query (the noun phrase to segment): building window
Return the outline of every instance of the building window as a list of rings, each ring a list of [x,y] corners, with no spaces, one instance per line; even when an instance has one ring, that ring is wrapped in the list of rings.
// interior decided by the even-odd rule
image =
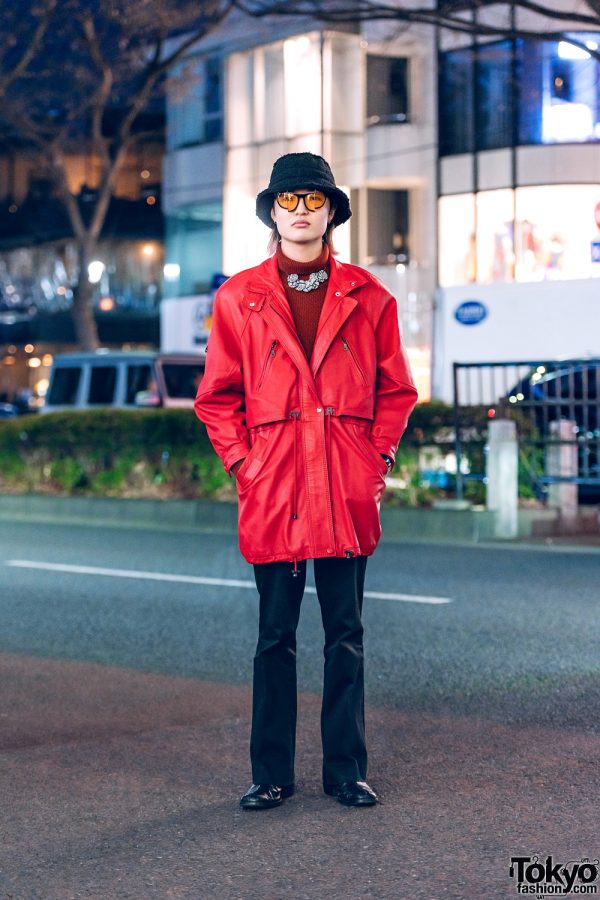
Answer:
[[[369,223],[367,253],[367,265],[391,265],[404,264],[409,261],[408,237],[409,231],[409,195],[407,190],[391,190],[369,189],[367,193],[368,214],[367,219]]]
[[[478,49],[476,70],[477,74],[476,93],[476,126],[475,130],[476,146],[478,150],[494,149],[509,146],[513,143],[513,50],[512,43],[508,41],[484,45]]]
[[[473,90],[474,60],[472,50],[463,49],[442,54],[439,64],[439,82],[438,97],[439,119],[439,151],[441,156],[472,152],[474,148],[474,97]]]
[[[88,269],[88,276],[93,286],[93,305],[103,312],[130,310],[152,312],[156,310],[161,299],[161,278],[164,250],[162,241],[102,240],[97,246],[95,258]],[[0,254],[0,283],[4,289],[9,288],[11,297],[17,295],[27,299],[28,305],[44,312],[56,313],[72,308],[73,291],[79,277],[79,263],[75,242],[68,240],[12,250]]]
[[[440,284],[445,287],[470,283],[527,282],[573,279],[600,278],[600,263],[597,259],[600,234],[596,221],[596,211],[600,206],[600,187],[596,185],[553,185],[518,188],[515,192],[509,189],[441,197],[439,210]]]
[[[473,194],[458,194],[441,197],[439,201],[439,283],[443,287],[473,283],[476,278],[476,266],[475,203]]]
[[[374,55],[369,54],[367,58],[367,126],[392,123],[404,123],[409,121],[409,62],[408,58]]]
[[[589,54],[585,47],[595,51],[600,45],[600,34],[583,33],[570,35],[577,45],[568,41],[552,42],[519,42],[519,81],[521,98],[519,113],[519,143],[526,144],[572,142],[600,140],[600,94],[598,87],[600,80],[600,62]]]
[[[512,146],[516,141],[519,145],[570,142],[590,142],[600,140],[600,62],[589,54],[600,46],[600,34],[574,33],[567,36],[573,40],[553,41],[519,40],[515,42],[498,42],[442,53],[440,60],[439,107],[440,155],[447,155]]]
[[[223,140],[223,132],[222,61],[220,57],[212,56],[203,58],[195,57],[187,59],[176,67],[169,80],[167,111],[167,132],[168,150],[210,142]]]
[[[176,214],[167,219],[166,262],[176,261],[179,267],[177,277],[165,284],[164,292],[166,296],[183,296],[208,292],[215,274],[221,272],[222,262],[222,230],[223,224],[222,203],[218,201],[195,204],[181,209]]]
[[[516,281],[558,280],[600,277],[600,263],[595,261],[594,245],[600,239],[600,231],[596,223],[596,211],[600,206],[600,187],[596,185],[570,185],[521,187],[516,192]]]

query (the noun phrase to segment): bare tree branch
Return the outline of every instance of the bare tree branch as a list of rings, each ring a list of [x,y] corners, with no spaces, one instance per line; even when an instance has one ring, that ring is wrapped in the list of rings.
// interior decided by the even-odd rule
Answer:
[[[4,93],[0,119],[6,134],[3,143],[35,158],[38,171],[46,169],[66,212],[79,249],[80,277],[74,292],[73,312],[80,345],[91,350],[98,343],[91,305],[92,291],[87,279],[87,265],[95,252],[118,181],[132,147],[150,132],[156,140],[153,118],[163,116],[159,101],[167,71],[227,16],[235,4],[230,0],[149,0],[61,0],[61,18],[51,15],[58,10],[57,0],[40,0],[40,19],[22,30],[14,37],[14,24],[20,21],[11,1],[8,18],[2,18],[3,8],[10,0],[0,0],[0,85]],[[69,184],[69,157],[86,154],[93,158],[97,173],[93,200],[86,206],[92,215],[83,217],[78,191]]]
[[[339,0],[261,0],[236,0],[235,6],[248,15],[258,17],[269,15],[281,17],[304,16],[329,24],[362,23],[376,20],[419,25],[435,26],[455,33],[499,39],[566,40],[584,50],[596,59],[600,59],[600,51],[591,49],[568,33],[559,29],[549,30],[545,28],[514,28],[510,26],[511,17],[507,14],[504,24],[499,18],[498,25],[480,21],[476,15],[464,15],[479,12],[487,7],[503,6],[508,14],[512,4],[507,0],[503,4],[495,0],[466,0],[462,3],[439,4],[437,10],[430,7],[415,7],[377,2],[373,0],[356,0],[352,3]],[[554,22],[600,29],[600,0],[586,0],[590,14],[557,10],[549,5],[531,0],[514,0],[515,8],[528,11],[543,17],[550,23]]]
[[[250,16],[261,17],[266,15],[283,16],[308,16],[328,23],[366,22],[372,20],[383,20],[436,25],[456,31],[472,32],[474,27],[479,28],[461,14],[478,11],[486,7],[504,5],[508,12],[511,2],[500,3],[496,0],[467,0],[463,3],[443,5],[434,10],[430,6],[418,7],[402,6],[389,3],[381,3],[374,0],[357,0],[353,3],[339,0],[285,0],[236,0],[236,7]],[[528,0],[515,0],[515,7],[535,13],[557,22],[567,21],[591,28],[600,28],[600,0],[588,0],[589,14],[556,10],[548,5]],[[509,29],[499,26],[490,33],[505,33]],[[534,35],[533,30],[522,33]]]
[[[57,0],[43,0],[38,22],[30,39],[20,45],[16,58],[5,68],[0,65],[0,98],[4,95],[13,83],[18,81],[26,72],[42,46],[44,39],[57,5]],[[8,46],[15,42],[16,38],[14,34],[9,37]]]
[[[108,165],[110,161],[107,143],[103,138],[102,131],[102,123],[113,85],[113,72],[110,62],[106,58],[97,37],[96,29],[93,17],[87,10],[82,17],[81,22],[83,34],[93,62],[100,72],[101,80],[93,100],[92,111],[92,143],[95,150],[102,159],[104,164]]]

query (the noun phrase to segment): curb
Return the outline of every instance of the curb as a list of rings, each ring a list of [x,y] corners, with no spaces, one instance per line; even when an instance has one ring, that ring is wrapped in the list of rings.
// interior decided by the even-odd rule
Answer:
[[[33,521],[37,522],[106,525],[117,527],[133,527],[155,530],[186,530],[232,534],[237,534],[237,503],[203,500],[167,500],[76,497],[25,494],[21,495],[0,495],[0,521]],[[434,508],[422,509],[385,507],[381,509],[383,541],[428,541],[460,544],[469,543],[490,543],[512,546],[522,541],[552,539],[556,534],[556,510],[519,510],[519,532],[516,540],[500,540],[494,537],[494,512],[479,508]]]
[[[128,499],[88,497],[60,497],[28,494],[24,495],[0,495],[0,520],[24,520],[46,522],[59,521],[80,524],[105,524],[128,527],[136,527],[160,530],[173,528],[235,533],[237,528],[237,504],[197,500],[172,500]]]

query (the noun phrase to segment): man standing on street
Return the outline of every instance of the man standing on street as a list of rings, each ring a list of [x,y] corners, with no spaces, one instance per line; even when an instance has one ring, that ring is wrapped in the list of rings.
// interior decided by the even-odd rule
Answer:
[[[307,559],[312,559],[325,637],[324,681],[321,720],[324,791],[348,806],[371,806],[378,798],[368,784],[364,720],[364,680],[362,608],[366,563],[380,539],[379,502],[402,434],[417,397],[399,333],[396,301],[384,286],[365,269],[337,262],[332,254],[332,230],[352,215],[347,195],[337,187],[328,162],[308,152],[288,154],[275,161],[269,185],[257,196],[256,214],[272,231],[271,247],[275,252],[264,262],[227,280],[216,296],[205,374],[196,397],[196,411],[227,471],[236,477],[239,509],[239,538],[242,555],[253,565],[260,601],[258,642],[254,662],[252,726],[250,748],[253,784],[239,802],[244,809],[269,809],[293,794],[296,717],[296,631],[305,584]]]

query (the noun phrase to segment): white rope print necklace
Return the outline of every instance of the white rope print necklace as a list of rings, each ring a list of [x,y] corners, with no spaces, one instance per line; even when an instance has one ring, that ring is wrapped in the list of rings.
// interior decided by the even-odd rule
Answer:
[[[308,279],[304,280],[300,279],[299,274],[289,274],[287,277],[287,282],[289,287],[302,292],[309,292],[318,288],[321,283],[325,282],[328,278],[328,272],[324,269],[318,270],[320,271],[310,273]]]

